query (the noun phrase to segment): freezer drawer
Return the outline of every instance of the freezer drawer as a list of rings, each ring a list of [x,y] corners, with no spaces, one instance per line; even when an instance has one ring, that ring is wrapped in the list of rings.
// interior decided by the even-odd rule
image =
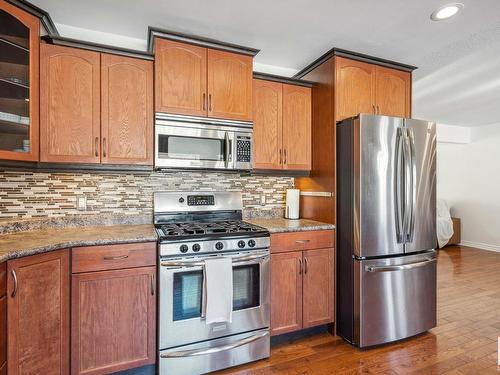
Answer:
[[[355,286],[354,307],[354,333],[355,343],[360,347],[366,347],[390,342],[413,336],[426,331],[436,326],[436,270],[436,251],[432,251],[421,254],[373,260],[354,261]]]

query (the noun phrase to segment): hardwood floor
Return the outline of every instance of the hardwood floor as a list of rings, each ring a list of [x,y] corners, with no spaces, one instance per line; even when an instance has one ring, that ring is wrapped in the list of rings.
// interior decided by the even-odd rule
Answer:
[[[497,341],[500,334],[500,253],[455,246],[439,251],[438,270],[438,326],[429,332],[408,340],[374,349],[361,351],[349,345],[340,338],[324,333],[273,347],[271,359],[261,361],[227,370],[219,373],[244,375],[283,374],[297,375],[314,374],[455,374],[500,374],[500,367],[497,367]]]

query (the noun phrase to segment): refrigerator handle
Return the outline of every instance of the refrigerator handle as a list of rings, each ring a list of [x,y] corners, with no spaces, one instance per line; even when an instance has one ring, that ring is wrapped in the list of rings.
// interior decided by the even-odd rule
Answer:
[[[396,167],[394,183],[395,187],[395,201],[396,227],[397,243],[404,243],[403,221],[404,211],[404,201],[405,197],[404,190],[404,167],[403,136],[404,128],[398,128],[396,138]]]
[[[408,148],[409,163],[408,164],[410,169],[409,172],[409,194],[410,192],[409,200],[410,204],[409,205],[410,210],[409,221],[408,235],[407,242],[413,242],[415,228],[415,215],[416,193],[416,168],[415,145],[415,141],[414,136],[413,129],[407,128],[408,136],[408,140],[409,150]]]
[[[412,235],[414,219],[414,201],[413,194],[415,190],[414,185],[415,178],[414,175],[414,159],[413,155],[414,149],[412,145],[413,139],[411,130],[405,127],[403,139],[404,169],[404,212],[403,224],[404,242],[412,242]]]

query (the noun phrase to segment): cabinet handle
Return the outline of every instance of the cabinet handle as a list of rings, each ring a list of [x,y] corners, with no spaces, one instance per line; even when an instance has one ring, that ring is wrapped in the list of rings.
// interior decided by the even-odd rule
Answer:
[[[211,113],[212,109],[212,96],[213,95],[209,94],[209,101],[208,99],[209,103],[209,110]]]
[[[106,143],[106,139],[104,136],[102,143],[103,141],[103,148],[102,153],[103,151],[103,157],[106,157],[106,147],[107,149]]]
[[[284,163],[281,162],[283,161],[282,158],[282,151],[280,148],[279,153],[279,163],[280,165]]]
[[[106,260],[120,260],[127,259],[128,257],[128,255],[123,255],[119,256],[104,256],[103,259]]]
[[[302,273],[302,259],[299,258],[299,275],[303,274]]]
[[[99,156],[99,149],[98,151],[99,143],[99,138],[97,137],[95,137],[95,155],[96,157]]]
[[[376,107],[375,105],[372,105],[373,109],[373,113],[376,114],[377,114]]]
[[[307,274],[308,270],[308,260],[306,256],[304,259],[304,274]]]
[[[296,240],[295,242],[299,244],[305,244],[310,242],[311,241],[307,239],[305,240]]]
[[[155,278],[153,274],[151,276],[151,295],[154,296],[155,294]]]
[[[206,93],[203,93],[202,100],[203,103],[202,104],[204,112],[206,109]]]
[[[379,104],[378,106],[377,104],[377,114],[380,114]]]
[[[284,153],[284,164],[287,164],[287,151],[285,148]]]
[[[16,295],[18,290],[18,281],[16,273],[14,269],[12,269],[11,272],[12,278],[13,276],[14,284],[14,288],[12,293],[11,296],[13,299]]]

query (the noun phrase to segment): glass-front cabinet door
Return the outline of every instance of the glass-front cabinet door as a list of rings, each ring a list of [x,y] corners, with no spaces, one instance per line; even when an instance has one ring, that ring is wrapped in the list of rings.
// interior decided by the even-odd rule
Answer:
[[[4,0],[0,0],[0,159],[28,161],[38,161],[39,155],[39,45],[40,28],[39,19],[8,3]]]

